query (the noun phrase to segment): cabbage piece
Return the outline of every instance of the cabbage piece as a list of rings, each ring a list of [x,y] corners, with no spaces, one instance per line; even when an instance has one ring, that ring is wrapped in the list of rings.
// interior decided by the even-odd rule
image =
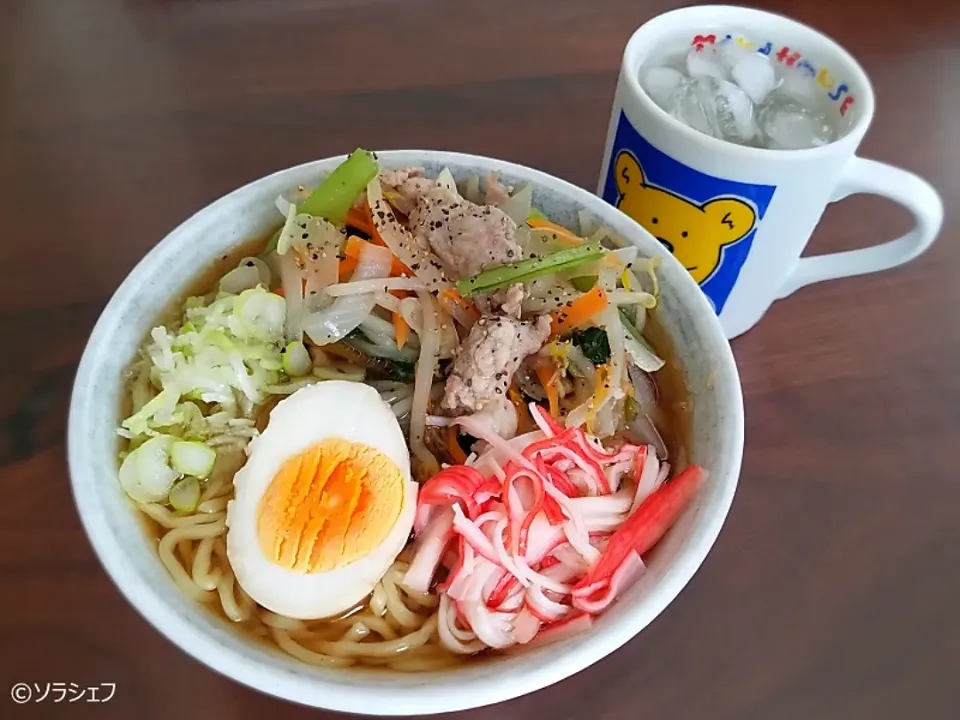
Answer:
[[[264,400],[268,386],[278,384],[284,377],[282,366],[286,304],[283,298],[259,286],[236,294],[220,293],[209,305],[192,298],[186,302],[182,322],[178,330],[155,327],[144,352],[151,363],[150,382],[159,392],[122,423],[120,434],[132,439],[168,435],[183,439],[202,440],[219,435],[241,434],[247,436],[254,432],[251,417],[255,406]],[[198,402],[213,406],[205,415]]]

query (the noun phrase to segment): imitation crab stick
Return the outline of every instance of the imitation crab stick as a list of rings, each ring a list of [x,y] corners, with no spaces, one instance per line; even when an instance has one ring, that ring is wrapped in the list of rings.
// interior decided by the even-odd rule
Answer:
[[[642,555],[650,550],[674,523],[698,491],[707,475],[703,468],[695,465],[689,467],[649,495],[612,535],[598,562],[574,589],[574,593],[586,591],[610,579],[632,552]]]

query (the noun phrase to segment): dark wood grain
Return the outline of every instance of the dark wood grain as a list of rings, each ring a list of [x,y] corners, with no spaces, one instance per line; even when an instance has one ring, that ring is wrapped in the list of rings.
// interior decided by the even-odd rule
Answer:
[[[0,218],[4,219],[0,273],[0,717],[192,718],[325,717],[240,687],[188,658],[145,623],[110,584],[84,538],[71,498],[64,456],[64,423],[73,371],[101,306],[138,259],[181,219],[238,185],[281,167],[363,146],[457,149],[509,158],[594,188],[621,49],[634,27],[674,4],[652,0],[488,0],[480,3],[445,0],[31,0],[6,0],[0,22]],[[721,539],[687,590],[639,637],[592,669],[529,697],[465,715],[474,718],[666,718],[735,720],[960,718],[960,573],[960,480],[954,453],[960,444],[960,224],[952,210],[960,199],[960,6],[936,0],[845,2],[782,0],[756,3],[813,24],[840,40],[860,59],[875,83],[880,108],[861,153],[922,173],[940,189],[948,209],[942,237],[927,255],[898,271],[807,288],[775,306],[758,327],[734,343],[746,399],[747,441],[740,489]],[[856,197],[830,208],[810,247],[816,252],[861,246],[908,228],[908,217],[879,200]],[[103,682],[119,685],[111,703],[16,706],[6,697],[13,682]]]

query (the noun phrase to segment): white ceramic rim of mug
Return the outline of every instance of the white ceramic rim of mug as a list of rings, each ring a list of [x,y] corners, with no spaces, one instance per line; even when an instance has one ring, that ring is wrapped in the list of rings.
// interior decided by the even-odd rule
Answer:
[[[808,25],[779,14],[746,7],[730,5],[704,5],[680,8],[656,16],[639,27],[629,38],[624,52],[621,71],[630,90],[656,115],[691,142],[702,145],[704,150],[760,159],[780,157],[795,159],[813,158],[831,153],[835,147],[845,144],[857,145],[872,120],[875,109],[875,95],[867,74],[854,57],[836,40]],[[718,139],[689,127],[658,106],[640,86],[639,72],[648,52],[663,44],[657,34],[665,23],[675,30],[687,24],[691,32],[707,31],[717,27],[740,29],[737,24],[738,20],[751,25],[767,24],[783,28],[785,33],[798,34],[823,50],[823,55],[831,54],[842,63],[857,91],[858,106],[856,119],[841,138],[820,147],[796,150],[768,149],[741,145]]]
[[[718,370],[730,383],[723,401],[733,425],[730,465],[721,472],[729,478],[727,487],[690,543],[643,603],[614,623],[591,629],[576,646],[546,662],[526,666],[512,676],[506,671],[478,680],[462,679],[453,688],[448,678],[425,672],[411,676],[434,680],[411,687],[382,681],[377,673],[362,685],[333,681],[261,665],[250,655],[221,646],[214,637],[197,631],[189,619],[178,615],[158,590],[138,581],[138,572],[122,545],[122,538],[98,520],[101,508],[97,496],[81,487],[77,475],[92,472],[83,443],[85,405],[90,402],[89,387],[103,341],[109,333],[113,315],[135,298],[138,290],[173,244],[178,244],[199,216],[215,207],[254,193],[258,184],[326,163],[339,164],[346,155],[297,165],[257,179],[206,206],[169,233],[130,272],[105,307],[91,335],[76,374],[68,422],[68,460],[73,494],[83,526],[104,570],[135,610],[163,635],[190,656],[224,676],[266,694],[316,708],[368,715],[424,715],[482,707],[526,695],[568,678],[608,656],[638,634],[663,612],[692,578],[715,543],[731,507],[741,471],[744,428],[742,393],[734,357],[714,312],[691,278],[685,296],[697,321],[703,342],[710,348]],[[635,236],[649,235],[640,225],[593,194],[566,181],[525,166],[482,156],[431,150],[393,150],[379,153],[382,159],[405,166],[427,161],[456,166],[465,164],[522,178],[560,193],[613,226],[633,228]],[[672,256],[665,256],[663,261],[683,269]]]

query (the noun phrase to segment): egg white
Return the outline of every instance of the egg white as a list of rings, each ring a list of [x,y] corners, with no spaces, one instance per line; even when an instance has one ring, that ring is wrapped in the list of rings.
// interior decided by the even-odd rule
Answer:
[[[240,585],[257,603],[278,614],[299,619],[315,619],[333,616],[352,608],[371,592],[403,548],[411,532],[416,506],[417,484],[410,479],[410,459],[405,439],[393,412],[373,387],[361,383],[341,381],[324,381],[298,390],[275,407],[264,432],[250,442],[248,462],[234,477],[235,497],[227,507],[227,555]],[[258,533],[258,505],[267,488],[287,460],[327,438],[335,438],[367,445],[386,455],[401,469],[404,485],[403,503],[399,517],[383,542],[366,556],[333,571],[306,574],[281,567],[266,557],[261,550]]]

